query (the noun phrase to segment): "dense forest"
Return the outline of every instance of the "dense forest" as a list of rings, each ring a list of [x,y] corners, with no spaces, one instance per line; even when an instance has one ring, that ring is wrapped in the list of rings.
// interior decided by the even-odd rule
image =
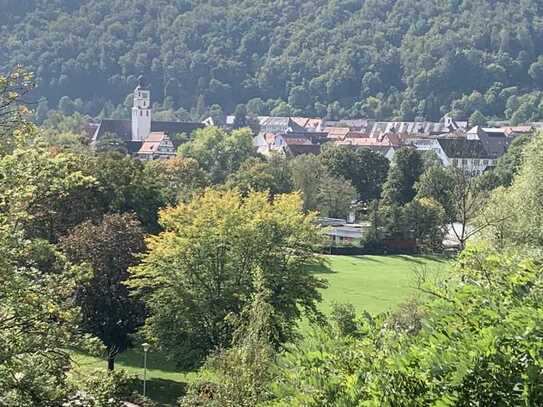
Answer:
[[[233,0],[228,2],[219,0],[53,0],[45,2],[36,0],[0,0],[0,71],[7,71],[19,63],[33,70],[39,83],[36,99],[41,98],[38,118],[43,120],[51,109],[59,109],[65,114],[76,112],[93,116],[124,116],[138,75],[143,72],[151,81],[156,110],[167,111],[176,119],[195,118],[211,111],[232,112],[237,104],[244,103],[252,114],[302,114],[332,117],[357,117],[412,120],[418,118],[436,120],[449,111],[459,118],[467,118],[477,111],[490,118],[505,118],[517,123],[543,119],[543,4],[537,0],[310,0]]]

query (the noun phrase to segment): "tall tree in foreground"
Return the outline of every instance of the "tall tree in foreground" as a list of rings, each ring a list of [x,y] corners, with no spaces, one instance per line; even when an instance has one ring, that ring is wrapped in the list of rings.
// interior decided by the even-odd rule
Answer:
[[[150,313],[143,331],[148,338],[167,351],[180,363],[186,365],[197,363],[213,349],[230,345],[233,331],[226,318],[229,314],[238,315],[250,301],[255,289],[254,273],[257,268],[262,270],[263,285],[270,293],[270,304],[273,308],[272,325],[277,334],[274,346],[293,338],[296,324],[303,313],[313,319],[320,316],[315,303],[321,299],[318,289],[325,284],[308,272],[306,266],[318,260],[312,251],[312,245],[320,241],[318,229],[313,224],[313,217],[303,214],[301,197],[297,194],[279,195],[270,203],[267,193],[250,193],[243,199],[237,190],[222,192],[209,189],[204,195],[184,204],[162,211],[160,219],[165,231],[148,239],[149,253],[140,265],[134,268],[130,285],[141,290]]]
[[[13,137],[13,131],[18,128],[24,125],[24,115],[30,113],[26,107],[23,100],[24,96],[33,89],[35,85],[32,74],[18,66],[6,74],[0,73],[0,155],[10,152],[14,148]]]
[[[526,146],[523,164],[513,182],[512,186],[508,188],[499,188],[492,193],[489,204],[477,219],[479,225],[490,224],[491,226],[486,232],[486,238],[498,245],[523,245],[539,247],[543,246],[543,184],[540,177],[543,172],[543,134],[540,134]]]
[[[193,382],[187,394],[180,402],[180,407],[190,407],[201,406],[211,399],[216,405],[225,406],[254,407],[267,400],[270,394],[266,385],[273,379],[274,373],[273,363],[276,353],[271,345],[275,334],[273,324],[273,308],[270,304],[270,292],[264,286],[264,282],[262,278],[262,270],[256,268],[254,277],[255,291],[251,297],[251,301],[245,306],[240,315],[232,319],[232,323],[235,328],[232,341],[232,346],[228,349],[221,349],[209,358],[204,368],[206,372],[211,371],[218,381],[211,389],[207,380]]]
[[[124,284],[128,276],[128,269],[138,263],[137,255],[144,251],[144,234],[140,224],[134,216],[127,214],[113,214],[104,216],[103,220],[97,224],[87,221],[74,228],[60,243],[61,248],[70,260],[77,264],[88,264],[92,270],[92,277],[77,290],[75,300],[81,309],[83,330],[102,340],[107,349],[108,370],[113,370],[116,356],[127,348],[130,343],[129,337],[144,321],[144,307],[141,302],[131,297],[128,289]]]
[[[44,168],[55,168],[54,159],[44,149],[42,144],[33,140],[30,146],[17,145],[13,153],[0,157],[0,254],[0,345],[0,406],[59,406],[70,390],[66,373],[69,366],[69,356],[65,350],[70,346],[78,346],[80,338],[77,334],[77,322],[78,310],[72,301],[75,288],[81,276],[80,270],[69,265],[64,256],[60,255],[54,246],[27,233],[27,228],[34,216],[28,211],[34,207],[33,203],[53,194],[64,195],[69,194],[73,187],[79,185],[80,179],[62,171],[39,171]]]

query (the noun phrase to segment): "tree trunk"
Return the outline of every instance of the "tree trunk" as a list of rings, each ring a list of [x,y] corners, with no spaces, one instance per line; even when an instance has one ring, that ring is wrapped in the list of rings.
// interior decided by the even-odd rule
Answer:
[[[107,367],[109,371],[113,371],[114,370],[115,360],[115,356],[108,354],[107,363]]]

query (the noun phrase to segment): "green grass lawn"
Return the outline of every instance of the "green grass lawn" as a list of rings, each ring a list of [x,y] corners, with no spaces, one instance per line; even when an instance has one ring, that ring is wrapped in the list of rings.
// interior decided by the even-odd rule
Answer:
[[[328,312],[333,302],[353,304],[359,312],[366,310],[372,313],[377,313],[392,309],[404,301],[417,294],[415,286],[415,270],[425,268],[433,273],[447,271],[448,261],[432,257],[410,256],[326,256],[326,266],[313,268],[312,272],[328,281],[329,287],[322,291],[323,297],[321,308],[324,313]],[[148,356],[148,395],[163,406],[174,406],[177,398],[183,394],[186,385],[195,379],[196,374],[192,372],[180,372],[173,363],[151,350]],[[116,366],[142,378],[143,352],[138,349],[127,351],[117,358]],[[73,357],[76,374],[89,375],[94,369],[106,369],[106,360],[74,352]],[[304,330],[304,323],[300,329]]]
[[[329,311],[332,303],[352,303],[359,312],[366,311],[377,313],[392,309],[412,296],[418,296],[416,288],[416,270],[426,269],[431,274],[444,272],[448,267],[449,261],[434,257],[398,255],[396,256],[326,256],[327,263],[325,267],[320,267],[313,269],[316,275],[327,280],[329,285],[327,289],[323,290],[323,302],[320,308],[325,312]]]
[[[154,400],[164,406],[175,405],[176,399],[184,393],[186,384],[194,380],[196,376],[196,372],[183,372],[176,368],[175,363],[168,360],[161,354],[153,352],[152,348],[148,354],[147,367],[147,394]],[[143,351],[139,349],[131,349],[118,356],[116,360],[116,369],[123,369],[129,374],[137,376],[140,381],[139,386],[139,391],[142,392],[143,366]],[[75,375],[87,375],[98,369],[106,369],[106,362],[105,358],[100,358],[77,352],[73,352],[72,357]]]

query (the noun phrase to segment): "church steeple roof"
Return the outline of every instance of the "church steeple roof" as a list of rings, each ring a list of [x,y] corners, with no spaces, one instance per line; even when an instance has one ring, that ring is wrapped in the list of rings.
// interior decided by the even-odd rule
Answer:
[[[143,90],[148,90],[149,88],[149,86],[145,77],[142,73],[138,78],[138,85],[136,89]]]

